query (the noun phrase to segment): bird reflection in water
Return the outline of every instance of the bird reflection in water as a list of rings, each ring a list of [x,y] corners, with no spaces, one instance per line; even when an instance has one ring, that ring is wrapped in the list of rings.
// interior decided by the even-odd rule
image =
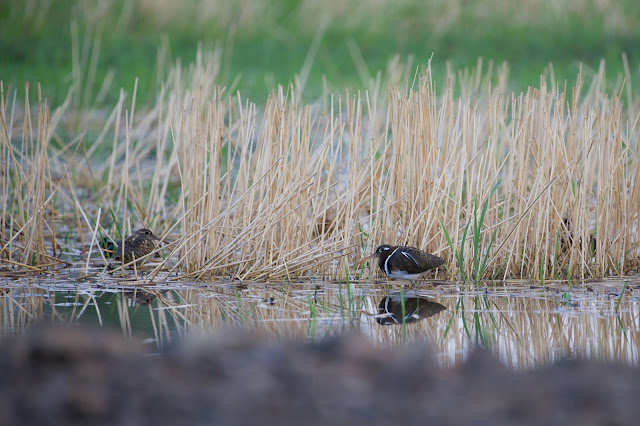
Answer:
[[[149,305],[157,298],[157,294],[150,292],[138,289],[134,291],[128,291],[124,292],[124,296],[132,300],[137,304],[142,305]]]
[[[378,306],[378,314],[374,316],[377,322],[382,325],[403,324],[413,323],[426,318],[433,316],[446,309],[444,305],[429,300],[428,298],[419,296],[414,293],[404,293],[399,292],[392,293],[382,299]],[[404,310],[403,307],[403,297],[404,299]]]

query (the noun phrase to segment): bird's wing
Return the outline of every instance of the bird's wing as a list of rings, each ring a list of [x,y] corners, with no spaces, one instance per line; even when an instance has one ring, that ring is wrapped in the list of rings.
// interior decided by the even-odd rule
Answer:
[[[400,248],[397,248],[387,259],[386,263],[386,267],[390,271],[388,272],[403,271],[409,274],[421,273],[422,271],[419,267],[414,258]]]
[[[422,268],[431,269],[439,267],[445,263],[444,259],[429,253],[423,251],[415,250],[410,250],[409,254],[417,264],[419,264]]]

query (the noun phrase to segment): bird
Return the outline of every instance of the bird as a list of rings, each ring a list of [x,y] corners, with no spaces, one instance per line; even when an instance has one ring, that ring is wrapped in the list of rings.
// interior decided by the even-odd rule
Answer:
[[[135,264],[139,266],[145,263],[148,258],[140,260],[143,257],[154,251],[161,239],[154,235],[152,231],[146,228],[142,228],[137,230],[126,238],[123,246],[118,246],[115,255],[115,259],[120,261],[124,264],[132,263],[135,259]]]
[[[124,292],[124,296],[132,300],[139,305],[149,305],[159,296],[155,293],[150,292],[138,289],[132,291]]]
[[[409,324],[433,316],[446,309],[446,307],[436,302],[433,302],[424,297],[409,293],[404,294],[398,293],[393,293],[384,297],[380,302],[378,306],[378,314],[374,316],[376,320],[380,325],[403,324],[401,323]]]
[[[99,241],[99,246],[102,252],[106,258],[114,258],[116,254],[117,245],[111,238],[107,236],[102,236]]]
[[[366,260],[373,257],[378,257],[378,264],[381,270],[388,276],[392,278],[407,280],[413,282],[422,276],[428,271],[443,265],[445,260],[434,255],[413,247],[403,246],[392,246],[388,244],[384,244],[377,247],[374,253],[359,260],[358,267]]]
[[[572,221],[569,217],[565,217],[562,221],[562,225],[559,227],[560,233],[560,252],[569,253],[577,239],[578,249],[582,251],[582,236],[575,238],[575,232],[572,225]],[[589,234],[588,255],[595,255],[597,246],[596,238],[593,234]]]

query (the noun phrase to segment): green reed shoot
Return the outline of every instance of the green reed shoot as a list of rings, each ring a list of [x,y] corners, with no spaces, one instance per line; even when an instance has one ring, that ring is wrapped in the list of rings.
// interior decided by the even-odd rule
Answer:
[[[403,328],[406,324],[406,305],[404,295],[404,287],[401,287],[400,292],[401,308],[402,322]]]
[[[486,341],[484,333],[480,318],[480,313],[481,307],[479,301],[479,296],[474,296],[474,311],[473,316],[474,320],[475,342],[479,342],[484,346]]]
[[[346,272],[346,280],[345,280],[347,296],[346,305],[343,303],[342,292],[342,285],[343,284],[339,283],[339,295],[340,305],[342,316],[343,322],[345,319],[343,310],[346,309],[349,317],[349,321],[351,322],[355,320],[357,315],[357,309],[354,292],[353,286],[351,282],[349,276],[348,265],[345,264]]]
[[[555,311],[556,324],[559,332],[563,331],[562,330],[562,318],[558,310],[559,308],[559,306],[557,298],[554,299]]]
[[[485,306],[485,308],[488,312],[490,318],[492,322],[494,330],[498,331],[498,325],[494,314],[491,309],[489,298],[485,295],[484,294],[481,296]],[[495,307],[495,302],[493,302],[493,303]]]
[[[475,283],[479,283],[483,276],[489,259],[489,255],[497,234],[497,227],[492,234],[488,246],[484,250],[482,246],[482,230],[484,227],[486,214],[489,206],[489,202],[501,183],[498,181],[492,188],[488,197],[483,203],[481,211],[478,213],[478,204],[477,195],[474,199],[473,213],[465,225],[458,251],[453,247],[453,243],[448,231],[442,222],[441,223],[445,237],[451,250],[455,254],[461,278],[465,283],[468,277],[464,270],[465,260],[465,244],[470,227],[472,234],[472,259],[473,267],[471,276]]]
[[[312,298],[310,294],[306,295],[308,296],[309,316],[307,330],[307,334],[310,340],[314,342],[316,337],[317,331],[317,309],[316,304]]]
[[[619,311],[620,305],[625,295],[627,288],[628,285],[626,281],[625,283],[624,281],[620,296],[619,297],[616,303],[615,308],[615,312],[618,313]]]
[[[496,237],[497,231],[497,227],[494,231],[483,255],[483,251],[481,247],[481,231],[484,226],[485,218],[489,205],[489,201],[500,185],[500,180],[492,188],[488,197],[485,201],[479,218],[477,215],[477,197],[474,201],[474,211],[473,244],[474,266],[474,280],[477,284],[484,274],[490,252]]]
[[[628,286],[627,282],[624,282],[620,295],[618,299],[614,310],[619,327],[621,332],[627,341],[629,340],[626,332],[626,328],[624,324],[620,315],[620,305],[622,301],[626,294],[627,286]]]
[[[464,331],[468,338],[471,338],[471,334],[468,326],[465,314],[465,308],[464,301],[462,296],[457,298],[456,305],[446,326],[443,335],[443,340],[446,338],[451,328],[454,319],[459,315],[461,319]]]
[[[446,239],[448,243],[452,253],[454,253],[460,276],[464,284],[467,280],[466,273],[464,267],[464,250],[465,246],[464,244],[471,221],[468,221],[464,229],[462,236],[462,242],[459,249],[457,250],[454,248],[453,243],[444,223],[440,222]]]
[[[556,233],[554,246],[553,250],[552,261],[552,276],[553,280],[557,280],[558,278],[558,271],[557,267],[558,263],[558,259],[560,254],[560,231],[559,229]]]

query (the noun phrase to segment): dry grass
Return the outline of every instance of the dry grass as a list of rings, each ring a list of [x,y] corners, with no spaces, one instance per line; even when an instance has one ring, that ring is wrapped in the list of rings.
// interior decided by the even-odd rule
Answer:
[[[58,113],[50,118],[50,111],[38,88],[37,122],[32,121],[30,113],[25,114],[21,127],[18,132],[14,127],[14,120],[16,112],[16,102],[5,95],[2,83],[0,81],[0,142],[1,146],[0,159],[2,166],[0,185],[0,191],[2,199],[2,216],[0,220],[0,241],[2,245],[1,257],[8,270],[22,270],[30,272],[43,272],[57,267],[65,263],[57,259],[60,250],[57,241],[56,223],[54,219],[57,213],[52,201],[58,189],[53,182],[49,160],[49,143],[51,136],[51,124],[59,119]],[[25,111],[29,111],[29,83],[25,87]]]
[[[474,219],[474,204],[488,204],[478,240],[487,262],[480,278],[543,278],[621,275],[636,267],[640,258],[639,237],[640,176],[637,105],[629,88],[606,89],[604,67],[586,83],[581,74],[573,87],[542,81],[521,95],[507,92],[507,67],[451,73],[442,88],[436,86],[428,66],[408,90],[407,67],[398,62],[386,73],[391,81],[401,83],[384,89],[384,80],[371,80],[371,90],[363,94],[326,95],[324,105],[301,105],[296,87],[282,88],[260,107],[216,85],[221,55],[217,50],[211,54],[200,53],[195,64],[172,68],[154,107],[141,111],[123,95],[110,113],[102,113],[102,126],[87,146],[80,143],[84,134],[65,142],[58,132],[60,123],[78,122],[78,111],[69,110],[67,101],[51,119],[44,99],[36,110],[16,107],[15,94],[2,94],[1,114],[3,238],[2,261],[7,269],[50,270],[58,264],[57,228],[62,220],[77,233],[81,248],[97,259],[97,237],[108,234],[118,242],[132,229],[147,225],[173,242],[164,249],[168,257],[150,276],[166,269],[199,279],[220,275],[255,280],[308,277],[346,279],[354,260],[383,243],[415,245],[447,259],[450,279],[460,270],[473,271],[475,261],[469,256],[455,260],[443,233],[443,226],[451,236],[454,249],[471,252],[472,235],[462,240],[467,222]]]

